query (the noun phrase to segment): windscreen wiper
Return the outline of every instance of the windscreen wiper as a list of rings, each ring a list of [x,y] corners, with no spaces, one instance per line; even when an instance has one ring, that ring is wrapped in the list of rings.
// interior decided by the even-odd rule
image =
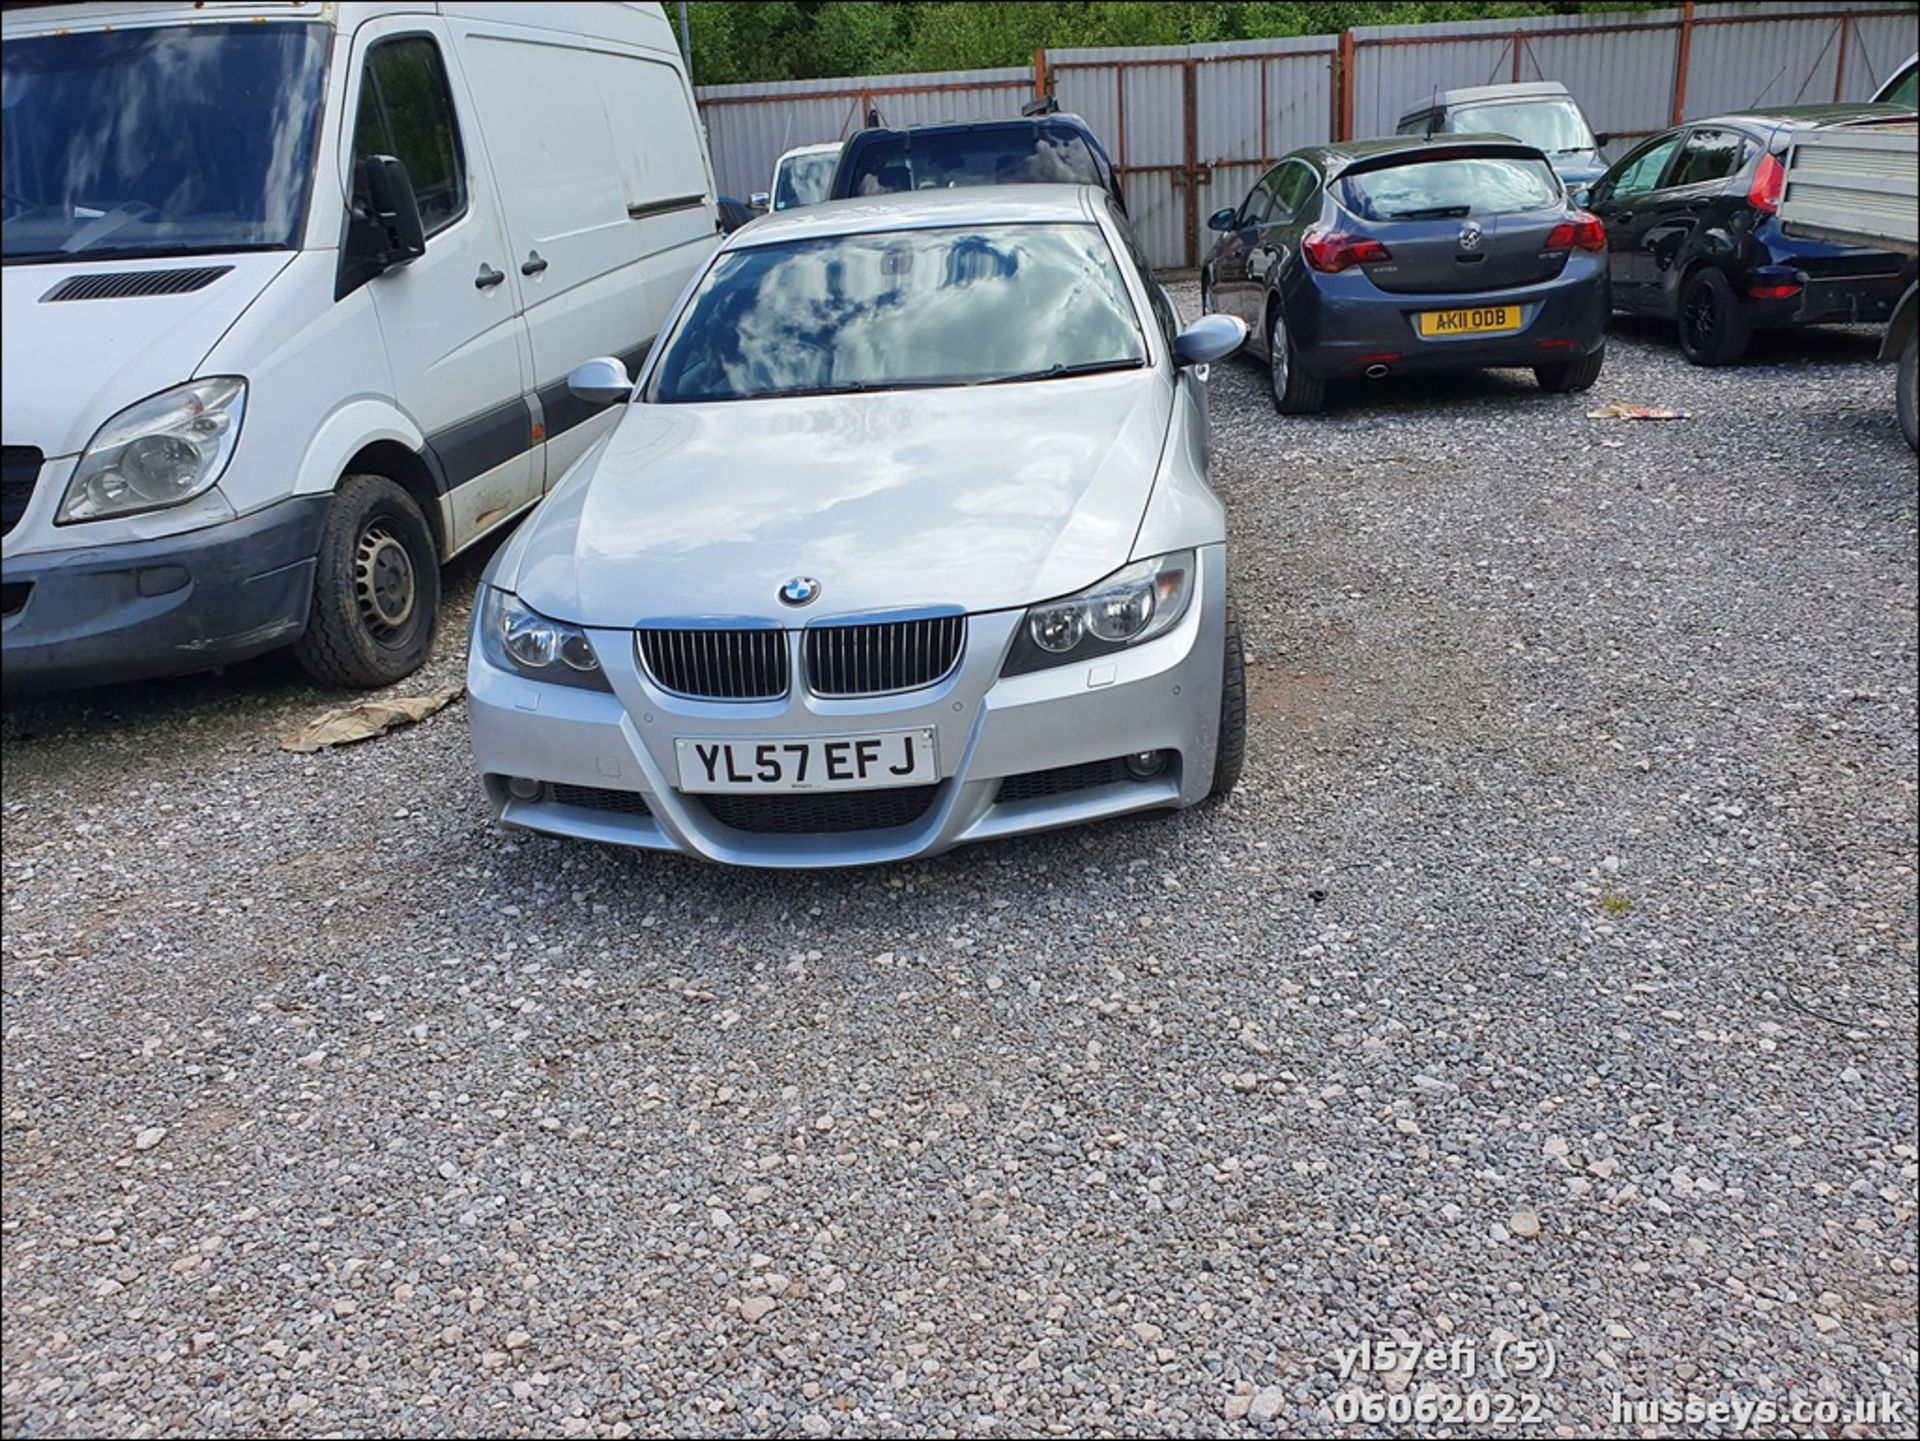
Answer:
[[[1455,205],[1453,206],[1439,206],[1389,213],[1382,217],[1390,220],[1456,218],[1468,215],[1471,210],[1471,205]]]
[[[1057,363],[1047,368],[991,378],[973,383],[979,385],[991,385],[1030,382],[1097,373],[1139,369],[1144,367],[1145,360],[1133,359],[1095,361],[1074,363]]]

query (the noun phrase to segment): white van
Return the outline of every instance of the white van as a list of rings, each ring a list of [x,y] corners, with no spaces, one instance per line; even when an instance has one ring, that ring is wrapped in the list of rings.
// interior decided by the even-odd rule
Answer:
[[[200,670],[290,644],[314,676],[336,685],[379,686],[413,671],[431,648],[442,561],[527,511],[611,425],[612,410],[573,397],[566,375],[584,359],[617,354],[636,372],[670,309],[717,243],[713,172],[684,66],[660,4],[449,3],[103,4],[7,7],[0,92],[4,349],[0,656],[8,688],[47,688]]]

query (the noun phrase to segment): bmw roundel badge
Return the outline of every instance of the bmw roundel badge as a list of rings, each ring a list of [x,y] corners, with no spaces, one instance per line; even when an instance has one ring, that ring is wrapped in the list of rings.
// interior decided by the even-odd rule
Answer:
[[[821,589],[820,581],[811,577],[800,576],[789,579],[779,589],[779,598],[784,604],[796,607],[808,604],[817,598]]]

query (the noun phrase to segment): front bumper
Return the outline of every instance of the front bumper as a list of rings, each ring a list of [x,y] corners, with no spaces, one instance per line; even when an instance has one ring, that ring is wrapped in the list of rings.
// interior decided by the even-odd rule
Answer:
[[[867,865],[932,855],[962,844],[1147,810],[1192,805],[1210,793],[1218,731],[1224,655],[1226,574],[1224,545],[1199,551],[1197,591],[1186,615],[1169,633],[1119,654],[1004,679],[999,672],[1022,615],[1008,612],[971,616],[965,652],[955,673],[937,685],[901,696],[826,701],[797,685],[786,700],[724,704],[689,700],[661,692],[639,666],[631,631],[594,630],[590,634],[614,693],[534,682],[494,667],[475,643],[469,652],[468,713],[475,762],[496,814],[509,823],[550,834],[679,852],[725,863],[771,867]],[[923,810],[900,823],[849,831],[746,829],[723,823],[706,800],[679,790],[675,738],[788,738],[921,728],[934,730],[940,778]],[[1171,753],[1164,773],[1142,780],[1099,764],[1150,750]],[[541,783],[538,796],[522,800],[508,793],[509,777]],[[1001,799],[1002,780],[1020,776],[1020,799]]]
[[[294,497],[231,521],[166,538],[11,556],[0,567],[5,619],[0,620],[0,675],[7,691],[59,689],[190,673],[249,658],[293,641],[306,626],[318,542],[330,497]]]
[[[1380,290],[1359,268],[1331,275],[1301,273],[1285,297],[1287,322],[1305,372],[1321,380],[1359,375],[1380,364],[1393,374],[1563,364],[1604,346],[1611,299],[1604,258],[1580,253],[1569,260],[1561,276],[1542,284],[1480,293],[1397,293]],[[1416,317],[1422,312],[1464,310],[1493,306],[1518,306],[1522,312],[1519,330],[1503,334],[1425,338],[1419,334]]]

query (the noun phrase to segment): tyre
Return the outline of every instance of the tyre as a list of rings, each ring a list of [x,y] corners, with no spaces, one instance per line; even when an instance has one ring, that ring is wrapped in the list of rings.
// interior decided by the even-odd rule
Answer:
[[[1225,653],[1218,736],[1213,777],[1209,795],[1211,799],[1221,799],[1230,794],[1243,771],[1246,739],[1246,686],[1244,649],[1236,605],[1228,598],[1225,625]]]
[[[1679,307],[1678,330],[1681,349],[1691,363],[1702,366],[1719,366],[1737,363],[1746,351],[1750,336],[1749,323],[1725,276],[1710,265],[1696,272],[1683,287]]]
[[[383,476],[357,474],[347,476],[337,489],[322,532],[308,624],[294,651],[302,666],[319,681],[340,687],[371,688],[390,684],[417,670],[431,652],[439,594],[438,556],[431,531],[417,504],[401,487]]]
[[[1920,451],[1920,421],[1916,417],[1916,367],[1920,362],[1920,330],[1908,335],[1899,357],[1896,384],[1896,410],[1901,430],[1910,447]]]
[[[1605,344],[1590,354],[1564,364],[1534,367],[1537,382],[1541,389],[1553,393],[1584,392],[1593,386],[1601,373],[1605,359]]]
[[[1325,405],[1325,382],[1308,375],[1302,370],[1285,323],[1282,306],[1276,300],[1269,304],[1267,319],[1271,393],[1275,407],[1283,415],[1317,414]]]

